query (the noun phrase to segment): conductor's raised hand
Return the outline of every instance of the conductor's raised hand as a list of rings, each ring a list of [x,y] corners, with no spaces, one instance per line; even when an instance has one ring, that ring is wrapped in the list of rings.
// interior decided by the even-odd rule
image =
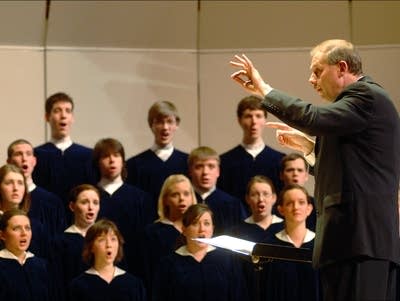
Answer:
[[[254,66],[251,61],[246,55],[242,54],[241,56],[235,55],[233,60],[229,62],[231,65],[241,69],[231,74],[231,78],[238,83],[247,91],[258,96],[263,97],[271,90],[270,86],[264,82],[258,71]]]
[[[303,153],[305,154],[309,154],[313,151],[314,147],[314,141],[311,137],[304,133],[289,126],[284,123],[278,122],[267,122],[266,125],[268,127],[277,129],[276,132],[276,136],[278,143],[284,146]]]

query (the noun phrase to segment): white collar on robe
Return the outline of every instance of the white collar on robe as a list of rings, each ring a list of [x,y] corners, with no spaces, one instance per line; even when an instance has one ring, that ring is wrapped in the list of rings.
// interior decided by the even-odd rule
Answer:
[[[72,225],[65,230],[64,233],[68,233],[79,234],[84,237],[85,237],[85,233],[80,230],[74,223],[73,225]]]
[[[161,219],[157,220],[157,221],[162,223],[165,224],[170,225],[174,225],[174,223],[170,220],[166,218]]]
[[[126,273],[126,271],[116,266],[115,266],[113,277],[114,278],[120,275],[122,275]],[[85,273],[93,275],[97,275],[97,276],[101,277],[98,271],[93,267],[91,267],[91,268],[85,271]]]
[[[189,252],[186,245],[183,245],[174,252],[182,256],[193,256],[191,257],[195,258],[193,254]],[[207,250],[206,252],[208,253],[215,250],[217,248],[208,244]]]
[[[283,221],[283,219],[279,217],[274,214],[272,214],[272,217],[271,224],[279,223]],[[253,216],[252,215],[250,216],[244,220],[246,223],[253,224],[257,224],[254,220]]]
[[[275,236],[279,239],[283,241],[288,242],[294,245],[294,243],[287,233],[285,229],[275,234]],[[306,229],[307,231],[305,236],[303,240],[303,243],[305,243],[309,242],[315,238],[315,233],[312,231],[308,229]]]
[[[2,258],[9,259],[13,259],[19,261],[18,257],[16,256],[11,252],[8,249],[4,248],[5,249],[0,250],[0,257]],[[34,256],[34,254],[28,251],[25,252],[25,257],[22,263],[22,265],[25,264],[26,260],[29,258],[35,257]]]

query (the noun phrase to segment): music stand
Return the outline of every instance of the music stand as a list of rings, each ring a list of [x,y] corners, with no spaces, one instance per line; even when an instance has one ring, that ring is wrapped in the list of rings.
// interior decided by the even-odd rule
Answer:
[[[239,254],[244,255],[246,259],[250,258],[254,266],[256,280],[255,281],[256,289],[255,287],[257,301],[259,300],[260,290],[260,277],[259,273],[262,269],[262,265],[267,262],[274,260],[293,261],[297,262],[310,263],[312,262],[312,250],[310,249],[276,245],[253,242],[226,235],[222,235],[211,238],[195,238],[194,240],[209,244],[213,246],[223,248]]]
[[[223,235],[212,238],[195,238],[194,240],[209,244],[216,247],[227,249],[240,254],[250,256],[253,263],[258,263],[260,259],[275,260],[273,259],[312,263],[312,249],[300,248],[260,243],[257,243],[226,235]]]

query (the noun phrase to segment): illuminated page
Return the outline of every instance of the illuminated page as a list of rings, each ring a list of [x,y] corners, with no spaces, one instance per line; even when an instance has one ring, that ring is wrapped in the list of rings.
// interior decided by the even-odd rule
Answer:
[[[241,239],[226,235],[222,235],[217,237],[209,238],[194,238],[194,240],[202,242],[213,246],[222,248],[234,251],[235,252],[247,255],[252,255],[253,249],[256,244],[257,243]]]

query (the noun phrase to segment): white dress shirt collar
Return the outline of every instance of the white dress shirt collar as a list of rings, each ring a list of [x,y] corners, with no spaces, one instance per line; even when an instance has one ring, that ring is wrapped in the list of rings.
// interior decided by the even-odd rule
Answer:
[[[246,151],[247,152],[255,158],[256,156],[262,152],[265,147],[265,143],[263,142],[258,144],[253,145],[241,143],[242,146]]]
[[[32,181],[27,181],[28,191],[31,192],[37,187],[35,183],[31,180]]]
[[[102,177],[100,181],[98,184],[98,186],[102,188],[104,190],[111,195],[123,185],[123,181],[121,176],[119,176],[115,179],[110,181],[110,180],[103,178]]]
[[[167,161],[172,154],[174,150],[172,143],[169,144],[163,147],[158,146],[157,144],[153,144],[153,145],[151,148],[151,149],[163,162]]]
[[[198,189],[194,188],[197,194],[201,197],[202,201],[203,201],[216,190],[216,186],[212,187],[211,189],[206,192],[200,192]]]
[[[53,138],[51,138],[50,142],[52,143],[59,149],[63,152],[73,144],[72,139],[71,141],[70,135],[59,140],[57,140]]]

